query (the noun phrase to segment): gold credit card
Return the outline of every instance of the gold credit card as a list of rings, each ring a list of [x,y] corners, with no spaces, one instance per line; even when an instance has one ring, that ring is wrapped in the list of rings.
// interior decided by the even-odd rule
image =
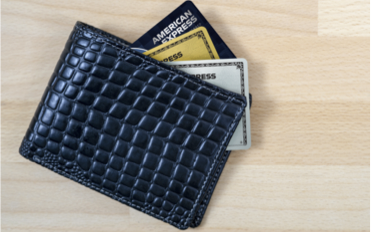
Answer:
[[[197,28],[156,47],[143,53],[143,54],[153,58],[159,61],[168,62],[174,61],[197,60],[219,59],[219,56],[207,31],[205,27],[199,27]]]

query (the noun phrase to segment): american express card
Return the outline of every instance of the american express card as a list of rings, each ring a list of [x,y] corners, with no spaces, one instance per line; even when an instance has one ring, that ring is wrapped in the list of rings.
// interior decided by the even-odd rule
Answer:
[[[186,1],[141,37],[131,45],[132,49],[136,50],[142,53],[169,41],[181,35],[201,26],[205,27],[208,32],[213,43],[216,49],[218,54],[221,59],[236,58],[235,56],[208,22],[201,13],[191,1]]]
[[[153,58],[160,61],[167,62],[177,61],[192,60],[218,59],[219,57],[217,52],[211,40],[207,31],[204,27],[199,27],[178,37],[172,40],[158,46],[143,53],[143,54]]]

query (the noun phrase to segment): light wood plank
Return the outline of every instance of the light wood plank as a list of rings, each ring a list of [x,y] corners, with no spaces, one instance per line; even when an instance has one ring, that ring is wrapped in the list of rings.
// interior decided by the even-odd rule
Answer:
[[[319,13],[318,32],[320,36],[370,36],[370,0],[319,0]]]

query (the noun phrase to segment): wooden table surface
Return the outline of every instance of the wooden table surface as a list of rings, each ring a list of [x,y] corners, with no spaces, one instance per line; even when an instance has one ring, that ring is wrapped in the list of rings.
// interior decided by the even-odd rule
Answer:
[[[248,60],[250,91],[253,95],[253,105],[251,111],[252,147],[248,150],[232,152],[215,191],[203,221],[197,231],[262,231],[266,232],[287,231],[369,231],[370,131],[370,47],[369,0],[250,0],[244,1],[202,0],[194,2],[199,9],[235,54]],[[87,1],[4,0],[2,4],[2,148],[2,231],[178,231],[174,227],[148,216],[26,160],[18,154],[18,148],[69,34],[76,20],[83,21],[133,42],[182,3],[179,1],[164,0],[160,1]]]

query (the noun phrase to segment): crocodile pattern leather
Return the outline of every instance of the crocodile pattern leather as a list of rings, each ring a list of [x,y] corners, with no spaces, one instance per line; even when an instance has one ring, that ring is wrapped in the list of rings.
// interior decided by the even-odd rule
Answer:
[[[230,153],[225,149],[241,117],[247,100],[242,96],[211,85],[141,54],[131,50],[126,41],[78,21],[68,40],[25,136],[20,149],[21,155],[60,174],[132,207],[171,224],[181,229],[199,226],[215,186]]]

